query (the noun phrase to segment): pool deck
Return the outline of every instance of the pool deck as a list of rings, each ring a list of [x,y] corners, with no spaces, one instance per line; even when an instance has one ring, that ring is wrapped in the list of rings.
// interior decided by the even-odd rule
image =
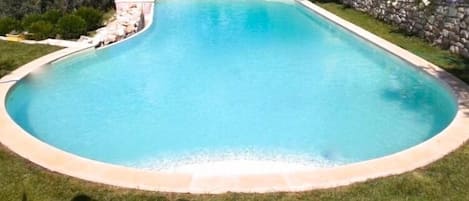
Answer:
[[[4,101],[0,106],[0,142],[19,155],[41,166],[53,171],[94,182],[129,188],[155,191],[201,193],[250,192],[300,191],[341,186],[370,179],[403,173],[425,166],[441,158],[461,146],[469,137],[469,86],[438,67],[423,59],[359,27],[352,24],[305,0],[297,0],[298,3],[325,18],[409,62],[419,69],[437,78],[453,92],[458,102],[458,111],[455,118],[447,128],[429,140],[404,151],[377,159],[330,168],[303,168],[279,171],[259,172],[251,172],[247,171],[226,173],[214,173],[210,174],[210,170],[203,172],[168,172],[148,171],[104,163],[80,157],[63,151],[47,144],[35,138],[24,130],[13,121],[7,112],[5,104],[9,90],[15,85],[16,81],[52,62],[70,55],[85,51],[94,51],[94,47],[77,47],[67,48],[50,54],[26,64],[0,80],[0,100]],[[260,164],[255,162],[239,163],[231,161],[224,164],[216,164],[220,169],[233,170],[251,165],[269,167],[269,164]]]

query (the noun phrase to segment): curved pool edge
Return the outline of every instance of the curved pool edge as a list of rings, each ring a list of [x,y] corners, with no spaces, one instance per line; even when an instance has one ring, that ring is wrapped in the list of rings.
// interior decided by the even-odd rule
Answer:
[[[33,137],[14,122],[7,112],[5,103],[10,89],[15,86],[15,82],[0,83],[0,98],[3,102],[0,106],[0,142],[14,152],[36,164],[56,172],[94,182],[129,188],[156,191],[194,193],[254,192],[260,193],[278,191],[302,191],[316,189],[336,187],[375,178],[404,173],[427,165],[439,159],[458,148],[469,139],[469,86],[440,68],[409,52],[330,13],[306,0],[296,0],[303,6],[382,48],[400,57],[446,84],[456,96],[458,107],[458,111],[455,117],[448,127],[430,139],[418,145],[400,152],[380,158],[352,164],[330,168],[318,169],[262,174],[220,175],[205,175],[185,173],[170,173],[142,170],[109,164],[80,157],[66,152],[47,144]],[[1,79],[0,81],[19,80],[35,70],[47,64],[70,55],[93,49],[93,47],[68,48],[49,54],[23,66]]]

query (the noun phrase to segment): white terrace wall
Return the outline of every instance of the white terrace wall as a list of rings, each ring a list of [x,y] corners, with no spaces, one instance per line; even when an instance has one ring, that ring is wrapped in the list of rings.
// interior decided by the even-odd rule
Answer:
[[[469,59],[469,0],[341,0],[343,4],[348,5],[356,9],[370,14],[375,17],[384,21],[398,26],[403,31],[409,34],[416,35],[444,49],[449,49],[452,53],[459,54]]]

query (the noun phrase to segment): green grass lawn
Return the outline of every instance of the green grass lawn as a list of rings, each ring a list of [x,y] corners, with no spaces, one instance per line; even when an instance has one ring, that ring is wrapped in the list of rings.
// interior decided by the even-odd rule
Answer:
[[[120,188],[92,183],[50,172],[32,164],[11,152],[4,147],[0,146],[0,201],[87,201],[91,200],[102,201],[144,201],[189,200],[226,201],[245,200],[274,201],[299,200],[305,201],[326,200],[358,200],[362,201],[389,200],[429,200],[442,201],[469,200],[469,146],[465,145],[453,153],[429,166],[412,172],[343,187],[332,189],[293,193],[246,194],[232,193],[217,195],[197,195],[149,192]],[[396,32],[394,28],[365,15],[351,9],[344,9],[341,5],[330,3],[320,5],[342,17],[367,29],[407,49],[448,70],[468,83],[468,61],[433,47],[419,39],[402,35]],[[12,63],[4,69],[9,70],[41,55],[59,49],[54,47],[28,45],[0,42],[0,62],[4,59]]]
[[[41,56],[57,50],[62,48],[52,46],[42,45],[31,45],[13,42],[0,41],[0,77],[2,77],[18,67],[29,62],[30,61]]]

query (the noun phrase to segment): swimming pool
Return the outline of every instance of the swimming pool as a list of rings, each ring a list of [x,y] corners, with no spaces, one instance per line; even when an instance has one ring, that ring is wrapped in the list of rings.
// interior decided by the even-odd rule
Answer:
[[[325,167],[372,159],[400,151],[427,140],[445,128],[454,117],[456,110],[455,101],[442,84],[406,63],[309,12],[293,2],[235,0],[172,1],[160,1],[156,8],[155,23],[146,33],[128,42],[95,52],[77,56],[54,63],[46,70],[21,81],[8,97],[7,108],[16,122],[37,138],[61,149],[87,158],[115,164],[148,169],[165,170],[196,163],[235,160],[277,161]]]
[[[196,171],[198,165],[225,162],[247,161],[262,172],[299,168],[313,168],[333,167],[378,158],[407,149],[431,138],[445,128],[453,119],[457,111],[456,99],[444,84],[404,61],[356,36],[293,2],[285,1],[218,1],[214,0],[196,1],[168,1],[158,2],[153,26],[140,36],[108,48],[60,60],[18,82],[8,95],[7,109],[14,121],[38,139],[65,151],[98,161],[153,171],[186,172]],[[222,173],[237,171],[223,166],[216,170]]]

